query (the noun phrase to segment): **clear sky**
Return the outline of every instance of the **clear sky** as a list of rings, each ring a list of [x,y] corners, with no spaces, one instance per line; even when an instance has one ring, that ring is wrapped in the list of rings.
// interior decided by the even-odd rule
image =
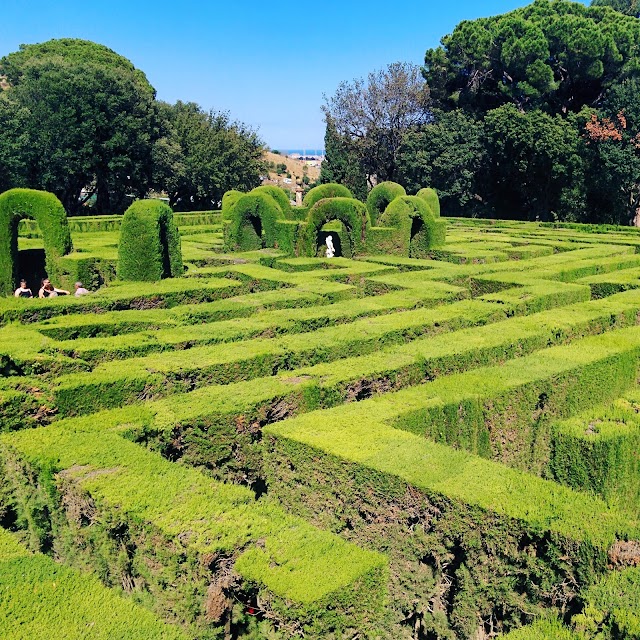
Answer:
[[[426,49],[437,46],[441,37],[451,32],[461,20],[499,14],[527,4],[526,0],[444,1],[381,0],[330,0],[288,4],[249,0],[185,0],[170,2],[163,0],[0,0],[0,56],[17,50],[18,46],[63,37],[81,38],[104,44],[132,61],[136,67],[144,71],[162,101],[192,101],[207,109],[230,111],[232,117],[254,127],[269,147],[283,149],[324,147],[324,125],[322,113],[323,94],[332,95],[342,80],[350,81],[398,60],[422,65]]]

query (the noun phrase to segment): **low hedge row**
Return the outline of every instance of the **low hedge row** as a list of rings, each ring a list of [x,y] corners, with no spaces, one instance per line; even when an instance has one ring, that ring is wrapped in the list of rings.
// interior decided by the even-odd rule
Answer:
[[[18,433],[0,437],[4,484],[8,484],[17,524],[26,527],[33,541],[52,541],[56,555],[67,562],[93,567],[109,585],[125,585],[162,616],[195,625],[198,637],[212,638],[229,619],[235,598],[259,610],[260,615],[316,639],[341,634],[354,627],[366,636],[374,637],[384,621],[385,586],[387,577],[386,560],[382,555],[359,548],[288,515],[273,503],[258,500],[248,489],[217,483],[196,471],[166,461],[118,435],[119,425],[143,424],[150,414],[140,410],[114,412],[99,419],[76,420],[29,432],[27,439]]]
[[[640,448],[640,419],[637,414],[640,407],[640,394],[634,388],[612,403],[579,414],[556,425],[550,466],[554,479],[573,488],[594,493],[610,503],[626,509],[636,515],[640,514],[640,460],[637,455]]]
[[[260,466],[255,454],[261,426],[284,417],[365,398],[457,372],[503,360],[505,353],[523,355],[552,343],[560,343],[586,335],[634,323],[638,309],[638,301],[611,301],[605,306],[587,303],[526,318],[519,318],[474,329],[434,335],[398,346],[388,347],[374,353],[298,369],[276,376],[235,383],[222,387],[205,387],[184,395],[171,396],[150,405],[156,414],[153,428],[155,435],[143,434],[142,439],[153,439],[171,457],[180,457],[212,469],[222,477],[228,476],[241,481],[255,482],[260,474]],[[495,319],[485,315],[492,310],[473,301],[433,310],[441,331]],[[436,406],[452,401],[444,397]],[[493,397],[489,394],[485,400],[489,405]],[[549,383],[543,376],[540,385]],[[496,390],[498,399],[503,391]],[[449,413],[455,415],[455,405]]]
[[[49,640],[69,640],[89,637],[96,640],[111,640],[115,638],[126,638],[132,640],[186,640],[190,635],[184,630],[162,623],[144,608],[106,588],[94,577],[60,565],[44,555],[31,553],[14,539],[10,533],[0,529],[0,636],[14,640],[32,640],[37,637]]]

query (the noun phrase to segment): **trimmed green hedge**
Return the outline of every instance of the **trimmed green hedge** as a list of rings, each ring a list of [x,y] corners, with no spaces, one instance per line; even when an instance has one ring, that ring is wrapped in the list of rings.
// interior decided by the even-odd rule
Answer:
[[[72,251],[72,244],[65,210],[58,198],[51,193],[29,189],[13,189],[0,194],[0,295],[9,295],[13,293],[20,275],[16,273],[18,251],[17,236],[19,220],[29,217],[36,221],[42,233],[46,259],[46,267],[49,278],[55,283],[66,282],[60,264],[60,258]]]
[[[182,629],[162,623],[149,612],[131,601],[104,587],[97,578],[60,565],[44,555],[30,553],[7,532],[0,528],[0,637],[13,640],[33,640],[37,639],[56,640],[113,640],[120,637],[129,640],[186,640],[192,636]]]
[[[261,191],[255,190],[238,198],[230,212],[231,219],[226,222],[224,229],[224,246],[226,251],[247,251],[259,249],[265,247],[274,247],[277,237],[276,223],[285,219],[281,206],[265,187]]]
[[[257,194],[267,194],[276,201],[282,212],[285,217],[289,220],[291,207],[289,195],[282,188],[275,185],[261,185],[251,190],[249,193],[254,195]]]
[[[432,214],[436,217],[440,217],[440,204],[438,196],[436,191],[432,188],[421,188],[416,195],[427,203]]]
[[[395,197],[407,195],[405,189],[398,183],[387,181],[376,185],[369,193],[367,198],[366,205],[371,221],[372,226],[383,226],[378,222],[378,218]]]
[[[369,215],[364,204],[352,198],[340,197],[333,197],[317,201],[309,211],[307,222],[305,226],[301,227],[298,239],[296,254],[300,256],[315,256],[316,252],[317,235],[323,225],[332,220],[339,220],[346,228],[349,240],[351,256],[355,257],[363,255],[366,251],[366,241],[367,233],[371,225]]]
[[[572,622],[576,629],[584,634],[588,640],[640,640],[640,566],[618,572],[613,572],[594,585],[582,594],[585,605],[582,613],[573,617]]]
[[[149,281],[157,281],[163,278],[182,276],[183,272],[182,258],[180,246],[180,237],[173,219],[173,212],[169,206],[158,200],[138,200],[131,205],[124,215],[119,238],[117,275],[120,280]]]
[[[303,202],[304,206],[310,209],[315,203],[324,198],[344,197],[348,198],[352,198],[354,197],[350,190],[346,187],[337,183],[325,183],[317,186],[311,189],[305,196]]]

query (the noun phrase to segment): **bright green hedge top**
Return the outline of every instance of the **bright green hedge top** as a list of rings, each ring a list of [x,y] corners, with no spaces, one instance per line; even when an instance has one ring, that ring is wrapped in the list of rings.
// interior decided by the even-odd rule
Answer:
[[[411,226],[411,219],[414,217],[420,217],[425,223],[434,217],[429,207],[424,200],[416,196],[398,196],[391,201],[384,211],[378,218],[377,225],[383,227],[387,227],[402,228],[406,226]]]
[[[17,277],[16,268],[18,252],[17,237],[18,221],[24,218],[32,218],[37,222],[43,237],[46,260],[46,266],[49,277],[58,283],[62,277],[58,259],[72,251],[72,244],[65,210],[58,198],[51,193],[29,189],[12,189],[0,195],[0,294],[10,295],[17,286]]]
[[[169,206],[158,200],[138,200],[131,205],[124,215],[120,232],[117,273],[120,280],[147,281],[157,281],[163,278],[182,276],[183,270],[180,237],[173,218],[173,212]]]
[[[248,194],[266,194],[275,200],[286,218],[290,218],[289,214],[291,209],[290,199],[289,196],[282,188],[275,185],[262,185],[251,190]]]
[[[366,202],[366,206],[373,226],[380,226],[377,221],[379,215],[382,214],[390,202],[396,197],[406,195],[405,189],[399,184],[388,180],[377,185],[370,191]]]
[[[324,198],[344,197],[349,198],[353,198],[351,191],[346,187],[337,183],[325,183],[317,186],[311,189],[304,197],[303,204],[306,207],[311,208],[315,203]]]
[[[420,189],[416,195],[427,203],[432,213],[436,217],[440,217],[440,204],[438,196],[436,191],[432,188],[424,188]]]
[[[232,214],[233,208],[237,202],[239,198],[243,196],[243,192],[236,190],[229,190],[223,195],[222,202],[221,206],[222,216],[224,220],[230,220]]]
[[[0,528],[0,637],[15,640],[32,640],[36,639],[59,640],[78,640],[82,639],[109,640],[116,638],[126,638],[130,640],[186,640],[189,636],[180,629],[161,623],[148,611],[103,586],[95,576],[86,575],[57,564],[48,557],[38,554],[33,555],[15,541],[11,534]]]

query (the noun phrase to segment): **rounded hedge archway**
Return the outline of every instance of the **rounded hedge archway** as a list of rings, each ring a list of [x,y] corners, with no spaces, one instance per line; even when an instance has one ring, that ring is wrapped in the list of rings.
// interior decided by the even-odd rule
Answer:
[[[321,199],[328,198],[342,197],[353,198],[351,191],[346,187],[337,183],[325,183],[312,188],[305,196],[303,202],[303,206],[310,208]]]
[[[370,217],[372,226],[381,226],[377,218],[382,214],[390,203],[397,197],[406,195],[405,189],[400,184],[390,181],[386,181],[375,186],[369,193],[366,204]]]
[[[285,219],[283,213],[277,201],[265,190],[259,191],[255,190],[237,199],[229,213],[230,221],[225,230],[225,249],[233,251],[243,251],[254,250],[266,247],[274,247],[277,239],[276,230],[276,221]]]
[[[49,192],[30,189],[12,189],[0,194],[0,292],[5,295],[13,294],[18,276],[16,269],[18,262],[18,222],[24,218],[30,218],[35,220],[42,234],[44,247],[47,274],[54,281],[61,282],[63,274],[59,262],[59,258],[70,253],[73,248],[65,209],[57,197]]]
[[[365,247],[367,231],[371,225],[367,209],[363,203],[352,198],[342,197],[321,199],[313,205],[308,214],[306,224],[299,237],[297,252],[299,256],[316,256],[316,242],[319,232],[323,225],[332,220],[338,220],[343,223],[349,240],[351,255],[354,257],[365,254]]]
[[[122,220],[118,250],[117,276],[122,280],[137,281],[157,281],[164,278],[182,276],[183,270],[180,237],[174,221],[172,208],[158,200],[138,200],[127,209]]]

